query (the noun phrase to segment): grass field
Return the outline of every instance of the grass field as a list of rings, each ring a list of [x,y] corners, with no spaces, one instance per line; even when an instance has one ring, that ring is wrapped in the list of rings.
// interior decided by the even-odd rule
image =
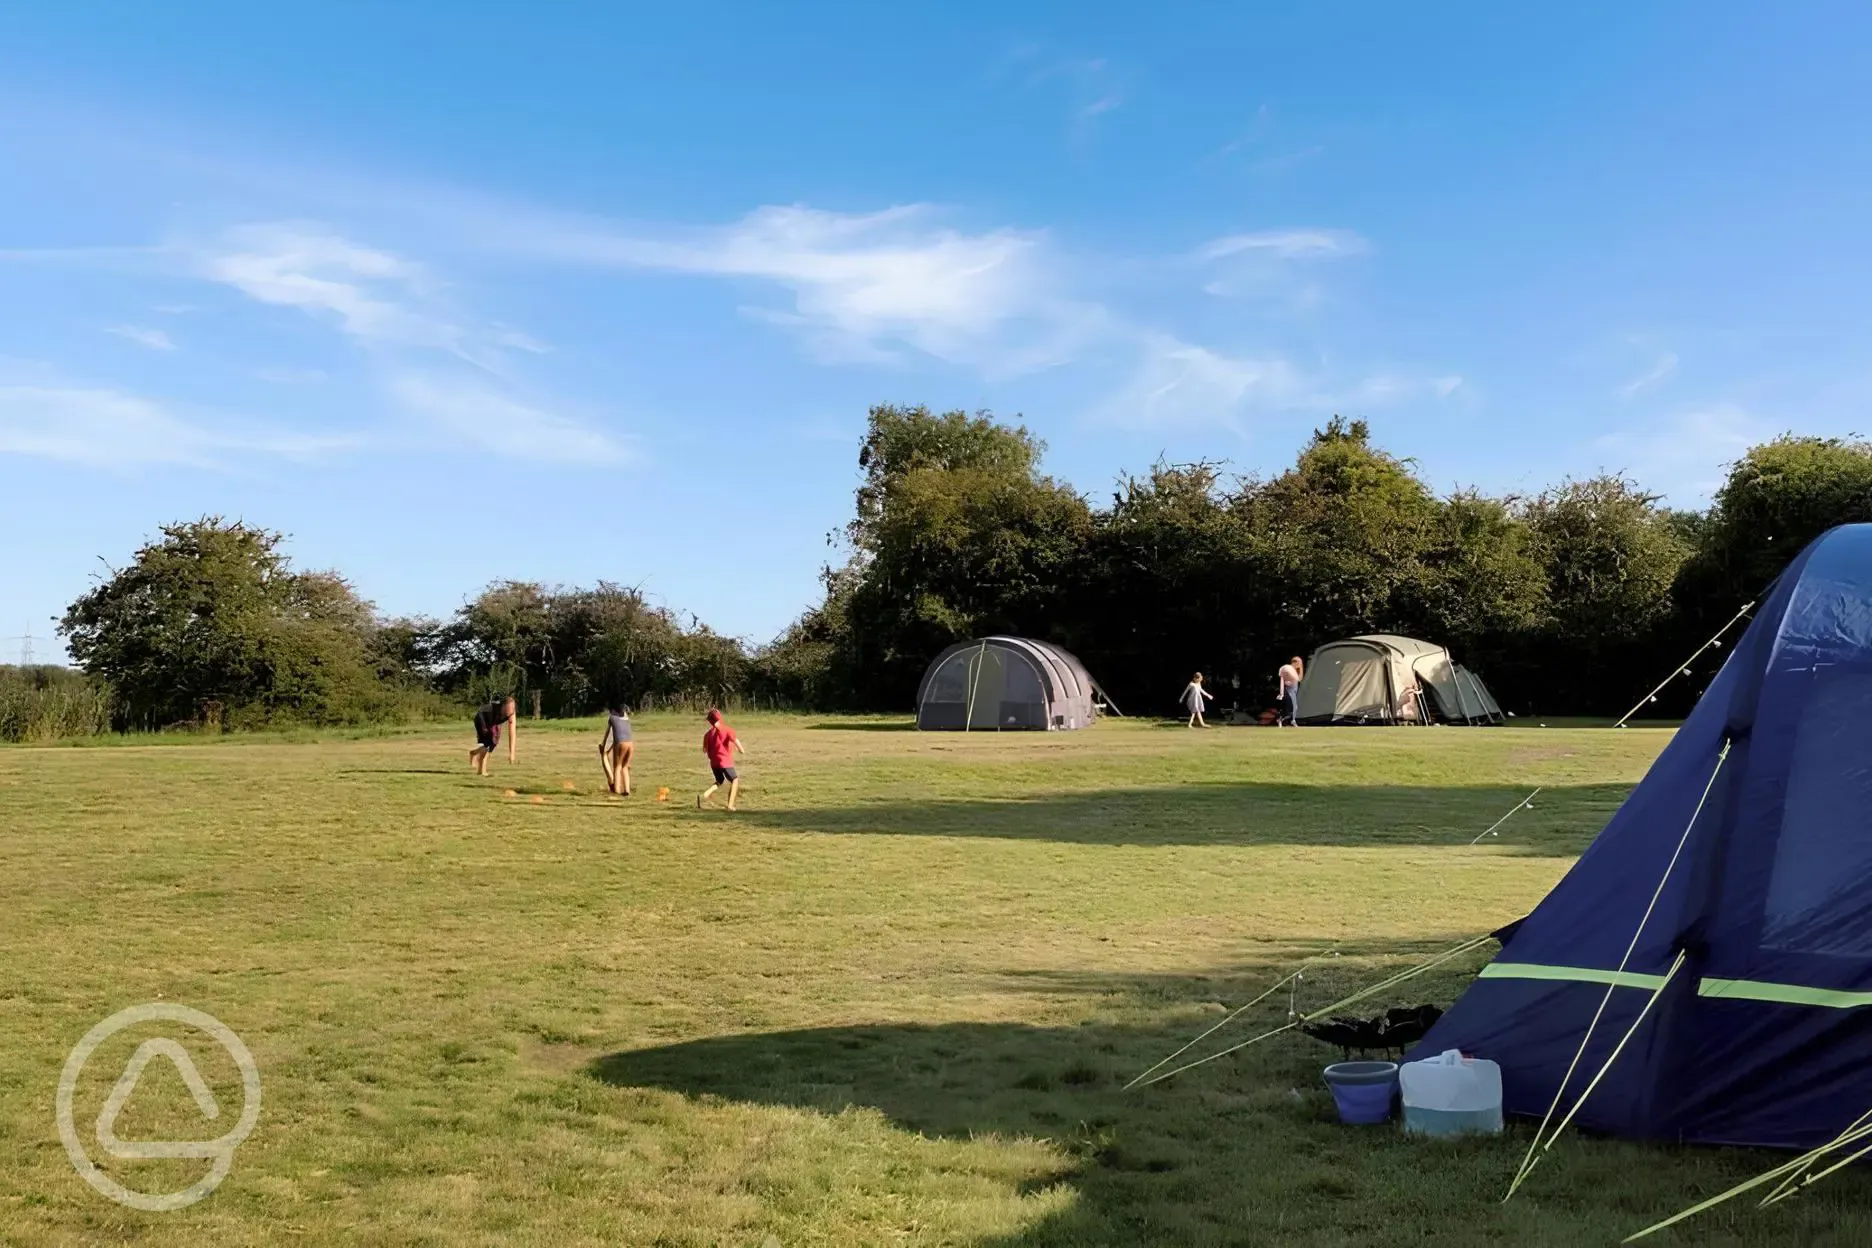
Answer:
[[[893,721],[747,717],[744,811],[697,813],[699,724],[649,716],[639,724],[638,797],[605,800],[591,724],[522,725],[520,762],[480,781],[466,772],[466,731],[0,751],[0,1239],[8,1243],[785,1245],[1604,1244],[1765,1167],[1763,1155],[1567,1139],[1512,1205],[1499,1204],[1527,1136],[1440,1146],[1336,1123],[1318,1071],[1335,1053],[1292,1033],[1145,1090],[1122,1083],[1309,956],[1337,950],[1301,987],[1302,1010],[1519,916],[1558,879],[1667,740],[1660,730],[1189,731],[1134,722],[1051,736],[920,735]],[[241,1034],[263,1073],[264,1111],[222,1188],[191,1209],[146,1215],[106,1202],[75,1176],[53,1126],[53,1091],[69,1049],[116,1009],[158,999],[206,1009]],[[1872,1185],[1843,1174],[1802,1199],[1761,1212],[1739,1200],[1662,1244],[1872,1243]],[[119,1120],[124,1138],[208,1136],[173,1066],[157,1062]],[[86,1139],[111,1084],[142,1033],[124,1033],[99,1050],[78,1090],[76,1118]],[[206,1163],[150,1160],[106,1167],[148,1190],[186,1186]],[[1452,998],[1481,955],[1371,1005]],[[241,1104],[232,1064],[191,1046],[224,1107]],[[1546,792],[1484,845],[1466,843],[1537,784]],[[1285,1021],[1285,995],[1261,1006],[1233,1037]]]

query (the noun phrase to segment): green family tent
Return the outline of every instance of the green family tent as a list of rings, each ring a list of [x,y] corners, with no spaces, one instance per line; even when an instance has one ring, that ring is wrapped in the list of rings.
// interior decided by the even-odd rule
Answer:
[[[1479,676],[1452,661],[1445,647],[1397,635],[1373,634],[1333,642],[1319,648],[1308,663],[1299,691],[1297,718],[1302,725],[1374,725],[1423,723],[1490,724],[1503,722],[1506,716]]]

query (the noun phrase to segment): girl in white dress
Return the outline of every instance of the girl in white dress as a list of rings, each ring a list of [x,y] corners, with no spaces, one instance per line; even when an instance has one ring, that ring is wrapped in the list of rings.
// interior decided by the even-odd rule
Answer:
[[[1181,696],[1181,701],[1190,714],[1187,726],[1191,728],[1207,727],[1202,714],[1207,700],[1212,700],[1214,695],[1208,693],[1203,687],[1203,675],[1197,671]]]

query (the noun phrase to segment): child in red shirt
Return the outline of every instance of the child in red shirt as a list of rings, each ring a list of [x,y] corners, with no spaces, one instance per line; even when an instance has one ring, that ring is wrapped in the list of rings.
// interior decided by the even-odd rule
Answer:
[[[733,812],[736,808],[739,780],[734,764],[736,750],[744,750],[736,733],[725,723],[719,710],[711,709],[706,714],[710,726],[703,737],[703,749],[713,774],[714,782],[709,788],[697,796],[696,803],[698,810],[709,804],[713,795],[721,785],[728,784],[727,810]]]

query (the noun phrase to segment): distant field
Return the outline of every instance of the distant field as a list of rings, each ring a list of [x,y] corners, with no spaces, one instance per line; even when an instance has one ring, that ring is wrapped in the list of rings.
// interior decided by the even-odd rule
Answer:
[[[1116,721],[1076,735],[924,735],[894,720],[747,717],[744,811],[697,813],[700,723],[652,716],[639,723],[638,797],[605,800],[591,724],[522,725],[520,764],[470,777],[464,730],[0,752],[0,1241],[23,1243],[253,1244],[816,1245],[1565,1245],[1606,1243],[1765,1167],[1763,1155],[1566,1140],[1511,1206],[1498,1204],[1527,1137],[1439,1146],[1336,1124],[1318,1070],[1337,1054],[1292,1033],[1144,1091],[1122,1083],[1310,955],[1339,951],[1301,990],[1302,1010],[1523,914],[1558,879],[1668,739],[1660,729],[1208,730]],[[264,1112],[221,1189],[188,1210],[146,1215],[107,1202],[77,1178],[53,1129],[53,1090],[72,1044],[113,1010],[158,998],[207,1010],[241,1034],[263,1072]],[[1741,1200],[1659,1244],[1872,1244],[1872,1183],[1847,1174],[1770,1211]],[[157,1064],[118,1122],[124,1139],[209,1135],[172,1067]],[[100,1048],[76,1099],[84,1137],[139,1034]],[[180,1188],[207,1163],[150,1160],[107,1167],[135,1186]],[[1449,1001],[1481,955],[1380,1002]],[[1546,791],[1484,846],[1467,842],[1537,785]],[[232,1065],[203,1067],[223,1106],[241,1104]],[[1285,1021],[1284,994],[1255,1011],[1262,1027]]]

